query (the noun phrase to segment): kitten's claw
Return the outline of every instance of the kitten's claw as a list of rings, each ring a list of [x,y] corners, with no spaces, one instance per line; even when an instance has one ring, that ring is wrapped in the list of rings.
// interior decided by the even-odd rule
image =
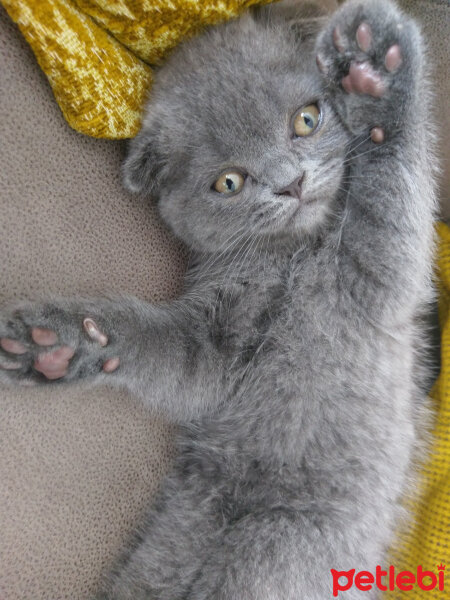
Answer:
[[[101,332],[98,326],[93,319],[89,318],[85,318],[83,321],[83,326],[85,330],[91,339],[99,343],[102,347],[106,346],[108,342],[108,338],[105,334]]]

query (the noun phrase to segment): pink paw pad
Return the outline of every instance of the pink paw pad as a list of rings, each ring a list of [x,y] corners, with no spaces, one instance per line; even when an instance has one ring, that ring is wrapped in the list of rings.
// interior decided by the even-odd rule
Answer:
[[[20,355],[26,353],[27,349],[24,345],[16,340],[11,339],[7,338],[0,338],[0,344],[1,348],[7,352],[12,354],[16,354]]]
[[[342,53],[344,52],[347,45],[347,40],[339,28],[340,27],[336,27],[333,32],[333,42],[335,47],[338,51]]]
[[[109,359],[104,362],[103,367],[103,371],[107,373],[110,373],[114,371],[118,368],[120,363],[120,359],[118,357],[114,357]]]
[[[385,138],[385,134],[383,129],[380,127],[373,127],[371,130],[370,135],[371,139],[373,142],[378,144],[383,142]]]
[[[372,32],[370,26],[366,23],[362,22],[359,26],[356,33],[356,38],[359,48],[364,52],[368,52],[371,46],[372,42]]]
[[[377,72],[368,60],[364,60],[359,62],[353,61],[350,63],[349,73],[341,80],[342,86],[347,93],[366,94],[375,97],[382,97],[386,91],[386,87],[381,74]],[[356,41],[360,50],[366,53],[370,50],[373,42],[373,37],[371,28],[368,23],[362,22],[359,26],[356,32]],[[389,73],[395,72],[400,66],[402,62],[402,54],[399,44],[394,44],[387,50],[384,61],[384,66]],[[343,52],[345,47],[345,40],[337,26],[333,32],[333,41],[336,48],[339,52]],[[320,69],[319,60],[318,63]]]
[[[62,346],[62,347],[52,352],[39,355],[33,365],[35,370],[43,374],[48,379],[57,379],[63,377],[67,372],[69,361],[74,356],[74,350],[68,346]]]
[[[385,56],[385,67],[389,72],[393,72],[397,70],[400,66],[402,62],[402,56],[400,47],[397,43],[389,48]]]
[[[31,336],[34,342],[39,345],[44,346],[49,346],[54,345],[57,341],[57,336],[55,332],[49,329],[45,328],[37,327],[33,327],[31,330]]]
[[[321,72],[321,73],[325,74],[328,72],[328,68],[325,62],[325,61],[321,55],[317,55],[316,58],[316,62],[317,66]]]
[[[352,62],[349,70],[349,74],[342,79],[342,85],[347,93],[351,93],[368,94],[375,97],[381,97],[385,91],[385,86],[380,75],[376,72],[368,62]]]

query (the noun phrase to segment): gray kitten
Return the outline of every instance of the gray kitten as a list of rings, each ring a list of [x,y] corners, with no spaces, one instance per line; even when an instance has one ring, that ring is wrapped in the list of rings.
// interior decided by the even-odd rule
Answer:
[[[21,306],[3,314],[0,322],[2,381],[25,384],[83,380],[125,387],[179,424],[178,458],[144,524],[106,583],[102,598],[120,600],[324,600],[332,597],[331,569],[375,571],[376,564],[385,566],[385,553],[399,516],[399,500],[409,480],[422,402],[416,375],[416,352],[422,336],[416,317],[432,296],[431,273],[435,205],[430,97],[424,76],[429,72],[418,27],[387,0],[346,2],[330,19],[301,19],[284,6],[260,9],[214,29],[180,47],[158,73],[142,130],[132,143],[124,168],[126,186],[157,198],[162,218],[192,251],[183,295],[175,302],[154,306],[135,299],[68,300]],[[353,585],[342,598],[373,598],[377,589],[360,593]]]

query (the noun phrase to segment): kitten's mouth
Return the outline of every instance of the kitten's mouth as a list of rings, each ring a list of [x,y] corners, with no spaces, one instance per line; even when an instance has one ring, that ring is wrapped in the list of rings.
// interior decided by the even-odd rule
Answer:
[[[315,198],[306,196],[303,192],[302,185],[305,179],[305,172],[300,177],[295,180],[288,186],[287,186],[278,192],[278,195],[283,195],[288,196],[296,200],[294,212],[290,215],[292,219],[296,216],[303,206],[310,204],[314,202]]]
[[[295,201],[292,197],[287,215],[287,217],[289,222],[294,222],[298,216],[303,214],[306,209],[307,212],[307,208],[317,203],[317,197],[309,195],[308,193],[304,194],[300,191],[299,195],[295,199]]]

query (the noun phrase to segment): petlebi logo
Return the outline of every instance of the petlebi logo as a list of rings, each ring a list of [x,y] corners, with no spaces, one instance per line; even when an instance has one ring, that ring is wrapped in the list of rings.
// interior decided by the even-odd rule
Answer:
[[[358,572],[354,569],[347,571],[338,571],[331,568],[333,596],[341,598],[345,600],[345,593],[340,595],[339,592],[344,592],[354,587],[361,591],[369,591],[376,588],[382,591],[388,591],[400,590],[405,592],[420,589],[426,591],[437,590],[443,592],[445,583],[445,565],[441,563],[437,567],[437,573],[423,569],[422,565],[418,566],[415,572],[409,571],[396,571],[395,566],[389,566],[387,570],[383,570],[379,565],[376,566],[375,573],[368,571],[362,571]]]

